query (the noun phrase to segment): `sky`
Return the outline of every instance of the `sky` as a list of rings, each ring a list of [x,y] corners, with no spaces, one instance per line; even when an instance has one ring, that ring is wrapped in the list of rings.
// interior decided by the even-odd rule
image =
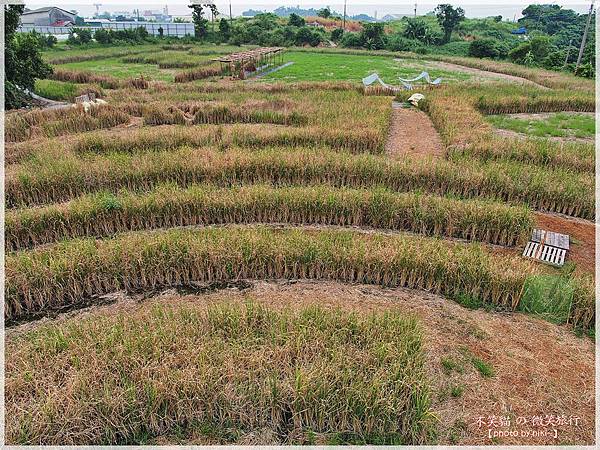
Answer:
[[[417,14],[423,14],[432,10],[439,3],[449,3],[463,8],[467,17],[483,17],[497,15],[512,19],[520,17],[520,13],[529,3],[555,3],[567,8],[573,9],[580,13],[587,12],[590,3],[579,0],[564,0],[560,1],[544,0],[539,1],[529,0],[501,0],[497,1],[483,0],[457,0],[421,1],[417,0]],[[25,0],[25,5],[31,9],[48,6],[56,6],[68,10],[77,10],[80,15],[91,16],[95,11],[94,3],[101,3],[100,12],[129,11],[135,8],[157,10],[161,10],[167,4],[170,14],[179,15],[189,14],[188,1],[172,1],[166,0],[162,2],[154,0],[149,1],[137,0],[93,0],[85,3],[80,0],[51,0],[45,1],[35,0],[29,1]],[[387,14],[413,14],[416,1],[356,0],[347,0],[347,14],[352,15],[363,13],[381,18]],[[300,0],[261,0],[253,1],[231,0],[231,6],[234,15],[240,15],[242,11],[250,9],[263,10],[272,10],[280,6],[299,6],[303,8],[318,8],[326,6],[339,12],[343,12],[343,0],[304,1]],[[229,0],[215,0],[218,10],[224,13],[229,11]]]

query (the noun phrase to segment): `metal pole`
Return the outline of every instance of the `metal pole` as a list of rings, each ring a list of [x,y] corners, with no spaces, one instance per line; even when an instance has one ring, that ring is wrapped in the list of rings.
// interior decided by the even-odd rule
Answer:
[[[591,20],[591,18],[593,11],[594,1],[592,0],[584,32],[580,48],[576,65],[575,71],[576,73],[581,63],[582,58],[586,43],[588,33]]]
[[[233,19],[232,18],[232,11],[231,0],[229,3],[230,22],[232,24]]]
[[[346,26],[346,6],[347,0],[344,0],[344,6],[343,23],[343,29],[345,32]]]
[[[414,14],[415,19],[417,16],[417,4],[415,1]]]

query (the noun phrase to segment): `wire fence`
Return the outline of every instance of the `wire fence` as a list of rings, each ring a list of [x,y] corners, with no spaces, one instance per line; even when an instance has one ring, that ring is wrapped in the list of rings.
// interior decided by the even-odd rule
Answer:
[[[149,34],[157,36],[160,35],[159,29],[162,28],[164,36],[173,36],[182,37],[188,35],[194,35],[194,25],[190,23],[151,22],[113,22],[103,24],[99,26],[90,26],[80,27],[94,31],[101,29],[111,29],[115,30],[132,29],[143,27],[147,30]],[[44,34],[61,35],[68,34],[75,27],[66,27],[31,25],[21,25],[17,31],[24,33],[34,31]]]

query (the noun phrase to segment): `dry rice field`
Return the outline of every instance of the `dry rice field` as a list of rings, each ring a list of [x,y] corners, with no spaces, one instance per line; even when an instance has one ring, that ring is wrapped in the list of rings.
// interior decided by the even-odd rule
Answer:
[[[173,81],[122,79],[69,69],[56,70],[54,79],[92,88],[106,103],[86,111],[81,107],[19,111],[7,115],[5,125],[5,206],[6,440],[12,444],[367,444],[552,445],[594,443],[594,272],[594,144],[498,135],[484,115],[595,110],[594,90],[583,82],[566,91],[564,77],[544,78],[533,69],[515,69],[513,75],[530,80],[529,85],[481,78],[426,90],[418,109],[403,107],[410,93],[363,88],[350,82],[256,82],[224,79],[203,49],[171,48],[170,58],[146,52],[105,52],[101,58],[122,58],[122,63],[157,65],[176,72]],[[573,255],[562,270],[521,258],[525,243],[536,225],[572,235]],[[452,59],[445,62],[510,75],[512,68]],[[87,55],[72,55],[53,61],[57,66],[91,60]]]

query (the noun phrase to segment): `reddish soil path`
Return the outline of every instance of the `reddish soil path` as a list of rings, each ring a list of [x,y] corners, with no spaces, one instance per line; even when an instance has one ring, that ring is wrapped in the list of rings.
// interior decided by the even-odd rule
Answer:
[[[419,158],[443,158],[445,154],[444,146],[438,133],[427,114],[414,108],[405,108],[398,106],[393,106],[391,122],[388,138],[385,148],[386,154],[395,159],[401,159],[407,156]]]
[[[573,261],[577,266],[577,271],[594,275],[595,271],[595,224],[586,220],[548,213],[535,212],[536,227],[551,231],[557,232],[570,235],[571,239],[570,250],[567,257],[567,261]]]

